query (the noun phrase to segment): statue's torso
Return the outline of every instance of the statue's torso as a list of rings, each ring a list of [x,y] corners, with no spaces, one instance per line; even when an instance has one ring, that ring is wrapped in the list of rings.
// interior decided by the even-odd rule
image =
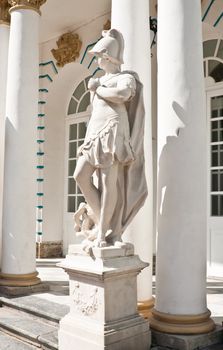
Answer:
[[[120,133],[124,133],[128,132],[128,117],[126,109],[125,103],[113,103],[100,98],[96,93],[93,95],[92,108],[93,106],[92,113],[88,128],[87,137],[90,137],[97,134],[101,130],[112,120],[116,120],[119,125],[119,129]],[[126,89],[131,83],[133,90],[134,78],[130,74],[120,73],[116,75],[109,78],[105,76],[101,77],[100,80],[101,85],[105,86],[109,88],[115,88],[122,83],[126,84]]]
[[[130,143],[130,137],[128,116],[125,104],[125,102],[115,103],[109,101],[101,98],[95,93],[93,97],[92,106],[93,108],[91,117],[87,129],[87,131],[84,143],[80,149],[80,154],[86,154],[90,162],[94,164],[106,165],[112,163],[116,157],[121,162],[127,163],[133,160],[134,158]],[[104,75],[100,80],[101,85],[110,88],[120,87],[122,89],[131,89],[131,96],[134,96],[135,90],[135,79],[132,75],[124,73],[120,73],[109,78]],[[111,155],[101,157],[101,155],[106,153]]]

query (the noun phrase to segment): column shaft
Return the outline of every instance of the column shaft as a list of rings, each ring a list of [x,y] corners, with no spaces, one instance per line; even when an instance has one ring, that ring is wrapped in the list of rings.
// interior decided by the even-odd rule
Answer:
[[[159,0],[158,15],[158,168],[158,237],[156,302],[153,319],[150,325],[155,329],[166,332],[175,333],[204,333],[213,329],[213,323],[209,318],[210,314],[207,310],[206,301],[206,207],[206,126],[204,96],[204,85],[202,57],[201,15],[200,0],[174,0],[170,1]]]
[[[10,27],[5,23],[0,23],[0,43],[1,47],[0,52],[0,92],[1,90],[0,99],[0,260],[1,262],[2,246],[2,220],[3,198],[3,188],[4,166],[4,155],[5,133],[5,111],[6,89],[7,76],[8,54],[9,35]]]
[[[137,72],[140,79],[144,86],[144,99],[146,115],[145,122],[145,140],[144,144],[145,150],[146,174],[149,194],[144,206],[130,225],[124,238],[134,244],[137,252],[141,259],[150,263],[150,267],[145,269],[140,275],[138,279],[138,300],[143,301],[148,301],[148,306],[151,306],[152,294],[152,246],[153,224],[153,195],[152,172],[152,147],[151,124],[151,102],[150,98],[151,94],[150,47],[149,14],[149,4],[148,0],[142,0],[138,1],[132,0],[112,0],[112,27],[118,29],[123,35],[125,42],[123,70],[132,70]]]
[[[17,285],[35,284],[39,282],[35,270],[35,209],[36,187],[36,171],[35,167],[36,159],[36,118],[38,111],[38,65],[39,59],[38,48],[39,14],[35,11],[27,9],[17,9],[12,11],[11,16],[11,27],[9,49],[9,61],[7,90],[6,113],[6,138],[4,194],[3,227],[2,282],[0,279],[0,284],[9,284],[8,279],[12,280],[10,283]],[[14,275],[21,277],[22,281],[12,281],[16,278]]]

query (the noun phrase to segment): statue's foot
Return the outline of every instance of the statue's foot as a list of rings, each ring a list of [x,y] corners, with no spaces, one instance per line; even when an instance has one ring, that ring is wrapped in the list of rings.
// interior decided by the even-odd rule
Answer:
[[[94,242],[94,246],[100,248],[102,248],[108,246],[107,242],[104,240],[97,238]]]
[[[89,232],[88,235],[88,240],[91,241],[95,241],[93,240],[97,239],[98,233],[98,228],[96,227],[91,230],[87,232]]]

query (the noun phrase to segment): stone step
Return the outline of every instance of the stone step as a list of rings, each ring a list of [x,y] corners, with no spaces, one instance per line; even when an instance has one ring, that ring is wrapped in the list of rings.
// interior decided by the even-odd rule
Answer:
[[[57,264],[62,262],[62,261],[66,259],[62,258],[54,258],[50,259],[46,258],[37,258],[36,261],[37,267],[57,267]]]
[[[44,320],[34,316],[26,314],[17,310],[6,307],[2,307],[0,310],[0,331],[2,335],[9,336],[14,341],[19,341],[25,343],[21,349],[27,350],[33,347],[25,347],[25,345],[33,346],[42,349],[50,350],[54,350],[58,349],[58,325],[53,325]],[[3,350],[1,342],[0,344],[0,349]],[[17,346],[13,349],[17,350]],[[4,348],[8,350],[7,346]]]
[[[38,350],[41,348],[28,344],[25,343],[20,340],[10,336],[4,333],[0,332],[0,349],[3,350]]]
[[[44,299],[38,297],[34,295],[29,295],[31,296],[26,296],[8,299],[10,298],[0,297],[0,304],[7,307],[25,312],[29,314],[37,316],[41,318],[52,322],[59,323],[60,319],[66,315],[69,311],[69,306],[57,303]]]

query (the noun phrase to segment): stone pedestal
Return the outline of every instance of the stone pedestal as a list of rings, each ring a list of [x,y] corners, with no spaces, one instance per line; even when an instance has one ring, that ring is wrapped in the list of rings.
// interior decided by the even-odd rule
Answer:
[[[65,316],[60,322],[59,337],[59,350],[71,350],[74,346],[78,349],[91,350],[100,350],[104,349],[113,350],[148,350],[150,346],[150,335],[149,324],[137,313],[137,276],[148,264],[141,261],[137,255],[135,255],[131,246],[126,249],[113,247],[99,248],[93,248],[90,256],[83,252],[81,246],[75,245],[69,247],[69,252],[64,262],[59,265],[69,274],[70,282],[70,313]]]

